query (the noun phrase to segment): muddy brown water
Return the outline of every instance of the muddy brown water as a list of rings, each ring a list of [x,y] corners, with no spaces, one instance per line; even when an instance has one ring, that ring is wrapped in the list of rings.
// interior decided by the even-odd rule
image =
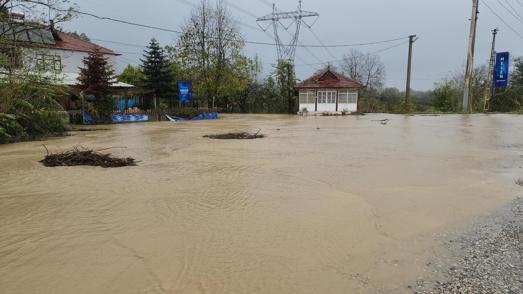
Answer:
[[[72,136],[43,142],[52,151],[61,151],[76,145],[95,148],[128,147],[110,150],[116,155],[132,156],[142,161],[138,167],[107,169],[88,167],[45,168],[38,162],[45,153],[40,141],[0,146],[0,293],[388,293],[405,293],[407,284],[422,275],[427,258],[440,249],[435,236],[468,223],[478,216],[487,214],[523,192],[513,181],[523,175],[523,116],[507,115],[442,116],[438,117],[379,115],[359,117],[309,117],[261,115],[231,115],[217,121],[186,123],[155,123],[115,125],[104,131],[76,133]],[[255,131],[259,129],[268,137],[260,140],[208,140],[202,135],[238,131]],[[372,120],[391,119],[386,126]]]

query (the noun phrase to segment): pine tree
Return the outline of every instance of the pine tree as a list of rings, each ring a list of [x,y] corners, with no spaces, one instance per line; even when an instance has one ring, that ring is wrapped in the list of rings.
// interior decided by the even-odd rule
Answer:
[[[158,99],[167,98],[171,94],[172,74],[167,57],[164,50],[160,46],[157,40],[152,38],[144,54],[144,59],[141,60],[142,64],[143,80],[143,87],[148,100],[147,106],[150,108],[152,106],[158,106]],[[172,108],[172,100],[169,100],[171,105]]]
[[[83,59],[84,68],[80,68],[80,74],[78,78],[79,83],[78,88],[86,94],[94,96],[93,104],[98,116],[102,118],[106,118],[111,115],[111,114],[114,109],[114,100],[111,94],[111,89],[114,79],[114,71],[107,58],[97,49],[93,52],[89,53],[89,55]]]

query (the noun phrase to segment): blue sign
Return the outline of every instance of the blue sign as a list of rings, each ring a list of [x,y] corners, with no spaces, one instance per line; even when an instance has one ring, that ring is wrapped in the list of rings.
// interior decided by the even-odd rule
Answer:
[[[496,56],[496,61],[494,75],[494,86],[497,88],[505,88],[508,86],[509,78],[509,59],[510,57],[509,52],[503,52],[501,53],[497,53]]]
[[[191,100],[192,96],[192,85],[191,81],[178,81],[179,97],[180,101],[185,102]]]

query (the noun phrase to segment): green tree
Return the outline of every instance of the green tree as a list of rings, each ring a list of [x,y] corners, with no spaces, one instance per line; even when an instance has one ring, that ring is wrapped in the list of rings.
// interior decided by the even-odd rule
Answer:
[[[173,79],[169,62],[166,54],[163,48],[161,48],[157,40],[152,38],[144,54],[141,67],[143,74],[142,86],[145,94],[148,99],[145,107],[151,108],[153,106],[157,109],[161,98],[165,99],[170,98],[169,101],[171,107],[173,106],[172,95],[172,81]]]
[[[497,92],[494,96],[491,103],[492,110],[496,112],[513,112],[517,111],[519,112],[523,111],[523,86],[511,86],[503,91]]]
[[[282,103],[283,107],[280,111],[282,112],[293,113],[297,112],[296,105],[296,98],[294,94],[294,88],[296,85],[296,80],[294,66],[290,61],[282,60],[278,60],[274,74],[276,78],[280,96],[284,102]]]
[[[522,57],[515,59],[514,69],[511,78],[511,82],[513,86],[523,86],[523,57]]]
[[[504,89],[497,89],[492,100],[491,105],[493,111],[504,112],[512,112],[516,111],[519,112],[523,111],[523,58],[519,58],[515,60],[514,69],[511,75],[511,83],[508,88]]]
[[[378,93],[378,98],[384,106],[383,108],[388,112],[399,113],[403,111],[404,95],[404,94],[400,92],[397,88],[386,88],[382,90]]]
[[[109,117],[114,109],[114,99],[111,93],[111,87],[114,82],[114,71],[107,58],[97,49],[96,50],[83,59],[83,68],[80,69],[80,73],[78,79],[79,83],[78,87],[86,95],[92,96],[93,109],[100,118],[105,118]]]
[[[243,37],[239,31],[235,21],[227,9],[223,1],[218,1],[214,7],[206,0],[202,0],[199,5],[192,13],[188,20],[182,28],[183,32],[178,41],[177,45],[176,56],[184,70],[193,81],[193,87],[198,96],[202,97],[210,108],[214,100],[219,107],[228,111],[242,107],[243,101],[238,101],[247,90],[249,83],[249,60],[243,55],[242,51],[245,45]]]
[[[436,110],[444,112],[451,112],[455,110],[455,102],[459,99],[460,91],[452,86],[448,81],[444,82],[436,85],[436,86],[432,93],[432,105]]]
[[[140,67],[129,64],[122,72],[117,78],[118,81],[132,85],[137,87],[140,86],[140,85],[144,78],[143,73]]]
[[[45,27],[44,21],[52,21],[58,23],[69,20],[73,14],[68,0],[41,1],[17,0],[0,0],[0,19],[2,27],[0,31],[0,67],[3,71],[0,75],[0,143],[7,143],[22,140],[38,138],[45,136],[63,134],[68,128],[68,116],[58,102],[66,95],[63,87],[58,86],[60,81],[53,71],[45,73],[34,68],[31,62],[20,63],[22,51],[17,43],[21,35]],[[9,7],[16,7],[17,11],[25,15],[26,19],[25,23],[18,21],[11,21],[8,14]],[[50,9],[56,10],[51,20],[46,16],[42,12]]]

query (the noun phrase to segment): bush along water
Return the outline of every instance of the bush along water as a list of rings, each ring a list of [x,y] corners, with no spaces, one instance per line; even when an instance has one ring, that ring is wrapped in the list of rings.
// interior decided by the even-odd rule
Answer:
[[[67,113],[63,112],[44,110],[39,109],[26,113],[10,114],[4,113],[0,113],[0,144],[11,143],[20,141],[33,140],[51,136],[57,136],[64,135],[69,129],[67,121],[68,119]]]
[[[56,102],[64,93],[59,87],[55,86],[48,82],[37,79],[31,75],[27,75],[23,77],[16,77],[9,80],[0,78],[0,144],[39,139],[51,136],[58,136],[63,135],[69,130],[69,119],[67,114],[60,105]]]

